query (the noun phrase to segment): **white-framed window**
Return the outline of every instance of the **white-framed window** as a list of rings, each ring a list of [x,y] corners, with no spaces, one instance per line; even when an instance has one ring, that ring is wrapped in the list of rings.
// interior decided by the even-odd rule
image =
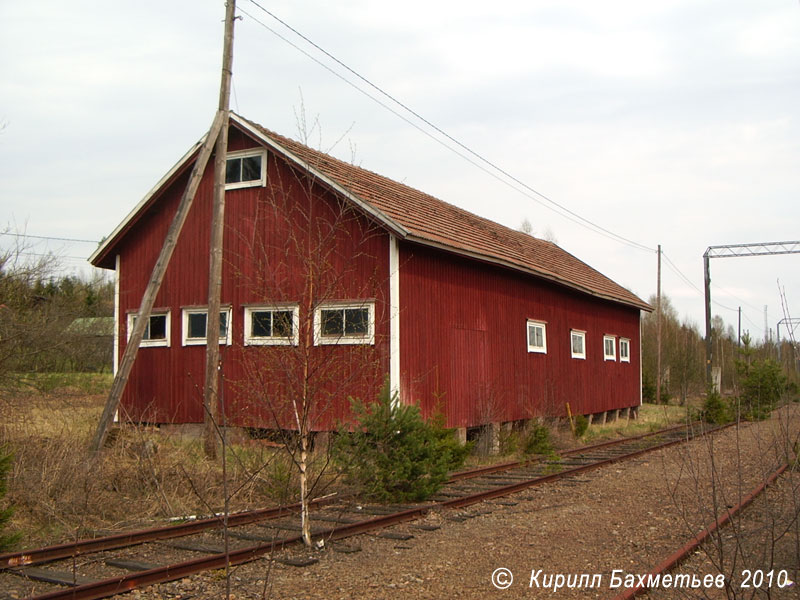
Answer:
[[[228,153],[226,163],[226,190],[248,187],[262,186],[266,185],[266,149],[258,149],[234,152]]]
[[[586,357],[586,347],[585,342],[586,332],[578,330],[571,330],[571,354],[572,358],[585,359]]]
[[[207,308],[203,307],[191,308],[184,308],[182,311],[182,343],[184,346],[195,345],[205,345],[207,340]],[[232,324],[231,320],[232,312],[230,307],[220,309],[220,317],[219,344],[230,344]]]
[[[299,338],[299,305],[266,305],[264,306],[245,306],[244,311],[244,345],[297,345]]]
[[[151,312],[140,346],[143,347],[170,347],[170,311],[166,310],[163,311],[160,310]],[[133,312],[127,314],[127,339],[130,339],[131,334],[137,318],[137,313]]]
[[[619,352],[620,362],[630,362],[630,340],[626,338],[620,338],[619,343]]]
[[[609,361],[616,361],[616,337],[612,335],[605,335],[603,338],[603,342],[604,360]]]
[[[375,314],[374,301],[359,302],[326,303],[316,307],[314,314],[314,345],[359,344],[374,344]]]
[[[527,320],[527,348],[528,352],[543,353],[547,353],[546,338],[546,323],[539,321]]]

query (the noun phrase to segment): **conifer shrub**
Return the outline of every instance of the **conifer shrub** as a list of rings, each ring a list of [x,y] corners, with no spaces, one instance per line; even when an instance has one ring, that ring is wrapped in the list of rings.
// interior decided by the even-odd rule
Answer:
[[[542,455],[549,456],[554,454],[554,450],[550,438],[550,431],[545,425],[538,423],[531,423],[528,428],[522,442],[522,451],[524,455]]]
[[[721,396],[719,392],[715,390],[713,386],[708,389],[705,401],[700,415],[703,421],[711,424],[722,425],[731,421],[733,418],[730,407]]]
[[[576,438],[581,438],[586,432],[589,426],[589,422],[587,418],[583,415],[577,415],[575,419],[575,434]]]
[[[368,404],[351,398],[352,409],[356,417],[356,425],[353,431],[341,428],[332,449],[332,458],[350,482],[357,484],[366,497],[381,502],[421,501],[436,493],[447,480],[449,472],[462,467],[471,445],[461,445],[450,430],[445,428],[441,416],[425,422],[417,405],[406,405],[399,402],[396,394],[390,395],[388,384],[384,384],[377,402]]]
[[[752,420],[762,420],[767,418],[769,414],[777,405],[786,389],[786,379],[778,362],[768,359],[749,362],[741,361],[737,364],[740,378],[739,383],[741,391],[740,398],[743,417]]]

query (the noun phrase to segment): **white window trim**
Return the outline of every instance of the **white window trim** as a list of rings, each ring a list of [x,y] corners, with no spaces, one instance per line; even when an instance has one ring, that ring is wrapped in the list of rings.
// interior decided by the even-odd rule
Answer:
[[[272,345],[292,345],[297,346],[299,342],[299,306],[296,304],[271,304],[269,305],[248,305],[244,307],[244,346]],[[290,337],[256,337],[252,335],[252,313],[265,311],[292,311],[292,323],[293,335]]]
[[[604,335],[603,340],[603,349],[604,361],[612,361],[616,362],[617,357],[616,342],[616,336],[612,335]],[[612,352],[609,354],[606,350],[606,342],[610,341],[611,343]]]
[[[620,350],[620,362],[625,362],[630,363],[630,338],[619,338]],[[627,355],[623,357],[622,350],[623,345],[625,345],[627,349]]]
[[[375,317],[375,302],[371,300],[370,301],[354,302],[330,302],[318,305],[314,311],[314,345],[374,345]],[[366,307],[369,311],[368,333],[365,335],[343,335],[336,337],[329,337],[321,335],[321,313],[323,310],[342,309],[362,309]]]
[[[170,347],[171,329],[171,314],[169,310],[152,310],[150,316],[150,317],[161,316],[166,316],[166,337],[162,340],[154,340],[142,339],[139,347]],[[138,314],[138,311],[134,311],[127,314],[127,333],[126,340],[130,340],[134,324],[134,321]]]
[[[584,331],[578,330],[570,330],[570,344],[571,356],[572,358],[586,360],[586,332]],[[578,353],[574,352],[573,347],[573,336],[579,336],[582,340],[583,353]]]
[[[183,346],[206,345],[207,338],[188,338],[188,322],[190,314],[198,314],[203,313],[207,314],[208,310],[206,306],[201,307],[182,307],[182,324],[181,333]],[[227,336],[219,338],[219,344],[226,345],[231,345],[233,324],[232,321],[232,308],[229,306],[220,306],[220,313],[227,313]]]
[[[225,190],[231,190],[252,187],[262,187],[266,185],[267,159],[267,154],[266,149],[261,148],[230,152],[226,155],[226,167],[228,159],[238,159],[256,156],[261,156],[261,175],[260,179],[225,184]]]
[[[542,321],[528,319],[526,326],[526,335],[527,351],[530,353],[547,353],[547,346],[546,323]],[[542,329],[542,339],[543,343],[541,347],[537,346],[532,346],[530,343],[530,331],[531,327],[538,327]]]

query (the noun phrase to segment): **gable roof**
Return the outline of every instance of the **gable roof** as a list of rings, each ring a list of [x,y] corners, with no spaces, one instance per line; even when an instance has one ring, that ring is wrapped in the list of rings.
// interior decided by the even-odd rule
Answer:
[[[653,309],[634,294],[554,244],[514,230],[473,214],[425,193],[370,171],[332,157],[289,138],[282,136],[231,112],[231,122],[272,150],[311,173],[324,184],[348,198],[380,222],[399,238],[431,246],[524,272],[594,296],[648,311]],[[109,251],[153,201],[156,193],[162,185],[189,163],[199,147],[199,142],[166,175],[115,230],[89,259],[96,266],[108,265],[111,257]]]

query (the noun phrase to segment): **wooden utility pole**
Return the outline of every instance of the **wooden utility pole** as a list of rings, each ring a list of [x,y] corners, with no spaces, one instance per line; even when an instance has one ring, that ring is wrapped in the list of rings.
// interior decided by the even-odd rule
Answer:
[[[181,231],[192,205],[194,198],[215,144],[217,144],[217,162],[222,159],[221,178],[217,173],[215,191],[220,184],[224,195],[225,166],[232,58],[233,26],[235,11],[235,0],[229,0],[226,6],[225,37],[219,109],[216,114],[211,127],[198,153],[190,178],[153,269],[143,297],[118,370],[116,374],[102,415],[90,447],[92,453],[97,453],[103,447],[109,427],[118,408],[121,397],[124,391],[150,318],[151,312]],[[216,309],[212,309],[210,298],[206,332],[212,332],[216,335],[207,335],[209,349],[213,346],[216,353],[213,370],[213,402],[206,405],[206,414],[213,426],[215,419],[209,416],[208,408],[212,403],[216,410],[219,318],[219,290],[216,295]],[[222,220],[220,216],[219,253],[219,268],[221,273],[221,226]],[[219,165],[215,164],[215,175],[220,169]],[[224,142],[220,142],[224,128]],[[217,212],[217,204],[215,200],[215,220]],[[216,247],[212,235],[212,249]],[[209,290],[212,285],[213,278],[209,283]],[[224,197],[222,207],[224,217]],[[207,367],[207,382],[209,376]],[[207,357],[207,364],[211,359]]]
[[[659,244],[657,250],[658,259],[657,262],[657,296],[656,307],[657,329],[657,348],[656,383],[656,397],[655,402],[660,404],[661,398],[661,386],[662,380],[661,373],[662,351],[662,312],[661,289],[661,245]]]
[[[223,123],[216,145],[214,169],[214,197],[210,243],[207,326],[206,331],[206,364],[204,398],[204,447],[207,458],[214,459],[217,455],[219,417],[220,413],[219,400],[219,368],[220,300],[222,281],[226,164],[227,152],[230,92],[232,73],[234,22],[235,18],[235,0],[227,0],[226,11],[223,56],[218,111],[222,115]],[[232,325],[228,321],[227,328]]]
[[[152,271],[151,276],[142,298],[138,312],[121,361],[113,382],[106,404],[90,448],[92,452],[98,452],[103,446],[108,430],[118,406],[126,385],[147,326],[153,306],[181,231],[189,212],[202,176],[223,123],[221,114],[217,113],[211,127],[199,152],[188,183],[166,236],[160,253]]]

